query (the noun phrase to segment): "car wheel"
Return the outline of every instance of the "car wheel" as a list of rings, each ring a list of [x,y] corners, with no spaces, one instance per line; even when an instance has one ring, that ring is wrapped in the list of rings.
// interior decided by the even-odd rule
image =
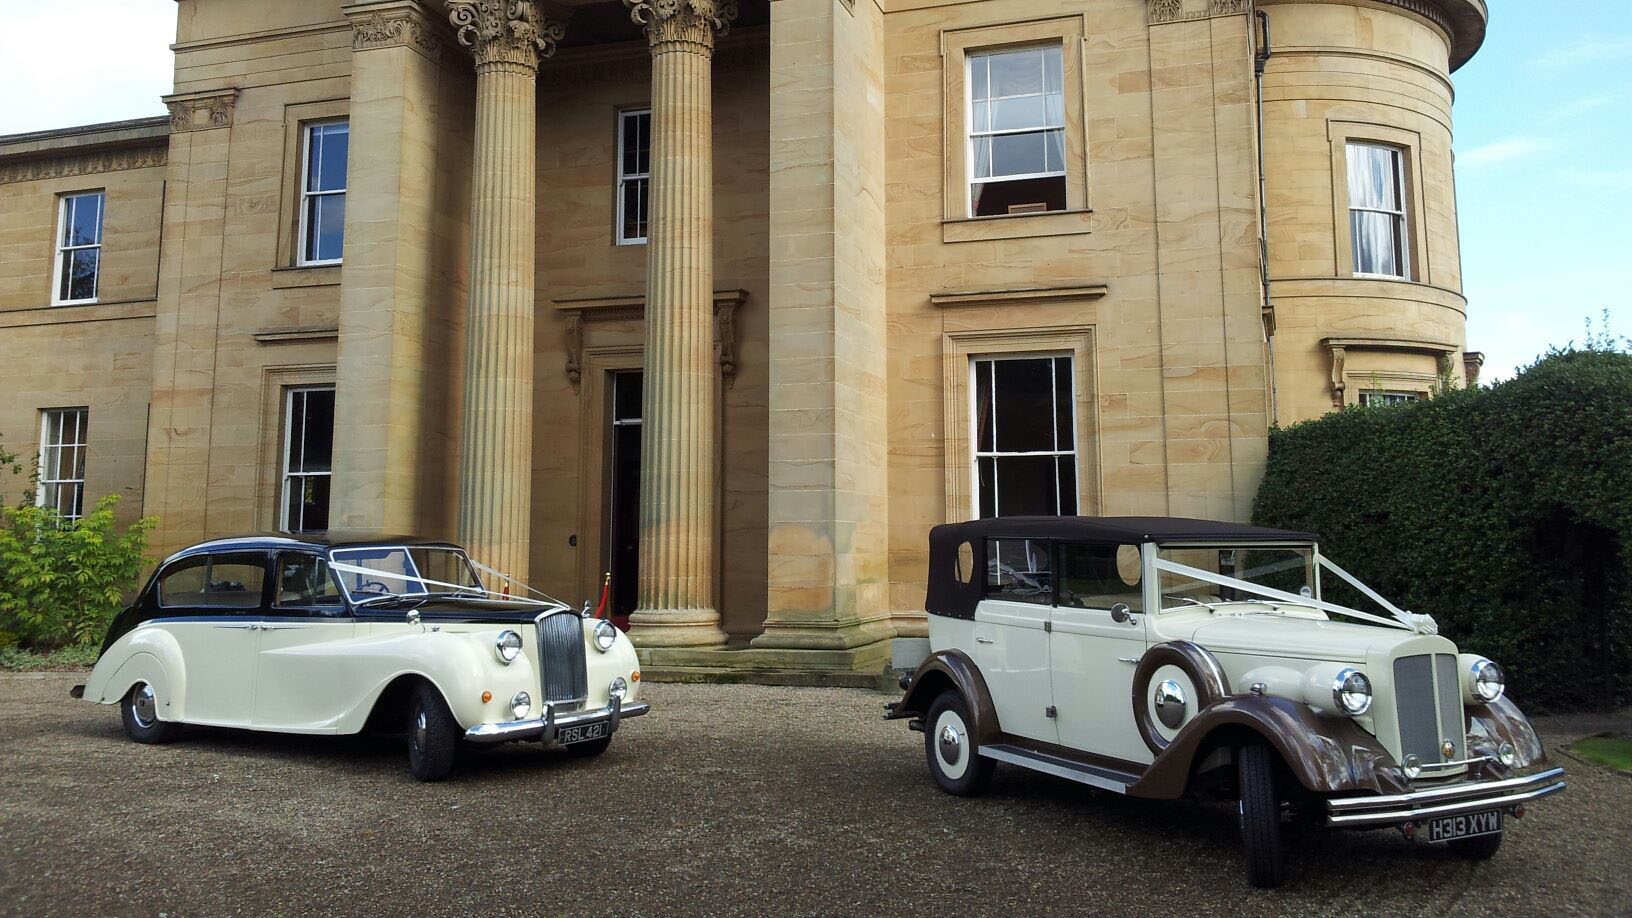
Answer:
[[[925,749],[931,776],[944,791],[959,796],[973,796],[984,792],[989,786],[995,765],[995,761],[978,755],[978,745],[969,726],[970,720],[965,701],[958,692],[949,690],[941,694],[931,706],[925,721]]]
[[[409,765],[413,776],[422,781],[440,781],[451,773],[459,738],[462,732],[439,692],[427,683],[416,688],[410,710],[408,729]]]
[[[1504,832],[1495,833],[1449,842],[1448,847],[1454,854],[1472,860],[1488,860],[1495,856],[1500,849]]]
[[[121,701],[122,724],[126,735],[135,742],[149,744],[161,744],[173,741],[180,734],[180,724],[162,721],[158,718],[156,693],[148,683],[136,683]]]
[[[1281,821],[1281,802],[1277,787],[1275,755],[1267,745],[1255,744],[1238,748],[1236,755],[1238,771],[1240,830],[1249,884],[1261,888],[1274,888],[1284,883],[1285,857]]]
[[[570,756],[578,758],[587,758],[599,756],[608,749],[612,740],[611,735],[597,739],[570,744],[563,747]]]

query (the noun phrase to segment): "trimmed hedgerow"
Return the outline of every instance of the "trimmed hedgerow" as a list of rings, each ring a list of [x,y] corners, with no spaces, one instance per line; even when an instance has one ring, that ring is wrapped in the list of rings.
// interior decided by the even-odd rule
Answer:
[[[1324,553],[1405,609],[1432,614],[1462,650],[1487,655],[1505,667],[1512,696],[1535,710],[1602,709],[1632,701],[1632,356],[1601,349],[1552,353],[1511,380],[1488,387],[1448,391],[1426,401],[1379,408],[1352,408],[1271,433],[1268,470],[1253,513],[1257,523],[1320,532]]]

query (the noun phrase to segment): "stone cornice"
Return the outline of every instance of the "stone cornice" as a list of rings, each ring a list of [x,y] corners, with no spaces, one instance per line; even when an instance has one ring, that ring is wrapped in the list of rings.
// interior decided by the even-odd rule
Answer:
[[[538,13],[532,0],[446,0],[450,20],[460,44],[471,49],[478,67],[491,64],[507,64],[537,69],[540,60],[553,56],[558,43],[565,35],[565,23],[550,19]]]
[[[236,87],[218,90],[186,93],[164,96],[163,100],[169,109],[171,121],[171,132],[176,133],[223,128],[231,126],[239,91]]]
[[[1028,305],[1053,302],[1095,300],[1108,296],[1108,285],[1101,283],[1045,288],[1034,288],[984,291],[935,293],[930,295],[931,304],[938,307]]]
[[[27,159],[17,162],[0,161],[0,184],[94,174],[167,165],[168,144],[132,148],[96,151],[52,157]]]
[[[386,48],[407,47],[436,63],[447,58],[448,48],[439,24],[432,20],[420,3],[409,0],[393,0],[385,3],[357,4],[347,8],[346,13],[352,24],[354,52]]]
[[[652,49],[667,45],[691,45],[701,50],[712,51],[716,38],[728,32],[739,11],[737,0],[624,0],[633,21],[644,28]]]
[[[1485,0],[1364,0],[1369,3],[1396,8],[1423,18],[1445,32],[1450,40],[1450,69],[1453,73],[1474,56],[1484,42],[1488,21],[1488,10]],[[1199,0],[1149,0],[1153,8],[1158,4],[1185,2],[1193,3]],[[1256,0],[1261,5],[1270,6],[1280,2],[1295,2],[1295,0]]]
[[[170,130],[168,117],[160,117],[21,134],[0,138],[0,184],[94,174],[166,165]]]

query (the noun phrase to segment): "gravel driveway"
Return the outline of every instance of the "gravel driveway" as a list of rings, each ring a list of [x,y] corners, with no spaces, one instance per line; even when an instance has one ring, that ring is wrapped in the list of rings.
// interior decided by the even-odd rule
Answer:
[[[0,910],[7,914],[120,915],[587,915],[1250,914],[1632,914],[1632,778],[1555,755],[1570,771],[1570,789],[1514,825],[1497,860],[1480,865],[1416,848],[1391,832],[1297,836],[1290,886],[1268,893],[1245,887],[1228,808],[1127,800],[1043,776],[1001,767],[991,795],[966,801],[936,791],[926,775],[920,735],[879,719],[883,696],[862,690],[691,685],[649,685],[653,715],[628,723],[602,759],[578,762],[528,744],[470,754],[450,782],[425,786],[410,779],[398,741],[364,738],[311,738],[196,729],[172,746],[143,747],[124,740],[115,708],[70,701],[67,689],[83,675],[0,675]],[[1578,722],[1541,723],[1549,745],[1573,738]]]

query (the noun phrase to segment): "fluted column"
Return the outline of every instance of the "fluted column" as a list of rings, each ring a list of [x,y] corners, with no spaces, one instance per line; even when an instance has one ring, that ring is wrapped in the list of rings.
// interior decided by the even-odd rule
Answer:
[[[539,60],[552,54],[564,27],[539,16],[530,0],[448,0],[449,15],[461,43],[472,50],[477,74],[466,371],[461,435],[459,537],[474,557],[522,582],[528,574],[533,399],[536,84]]]
[[[631,617],[633,640],[643,646],[707,646],[725,642],[715,599],[717,534],[716,449],[717,384],[713,347],[713,209],[711,74],[714,40],[736,16],[736,0],[625,0],[635,21],[645,27],[653,57],[651,103],[652,133],[645,325],[640,554],[638,607]]]

